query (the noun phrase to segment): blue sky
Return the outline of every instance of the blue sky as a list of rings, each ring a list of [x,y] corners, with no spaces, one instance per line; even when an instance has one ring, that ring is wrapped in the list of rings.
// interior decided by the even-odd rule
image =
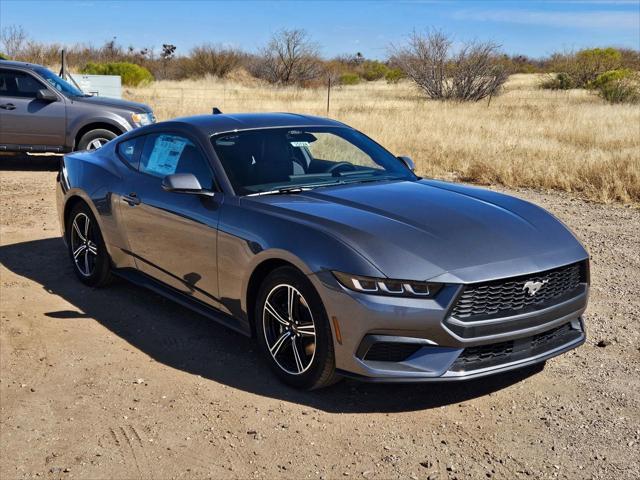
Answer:
[[[155,0],[144,1],[76,0],[58,1],[0,0],[0,26],[22,25],[33,39],[49,42],[101,44],[115,36],[118,42],[126,46],[159,48],[164,43],[174,43],[183,54],[195,44],[207,42],[240,47],[251,52],[265,43],[273,32],[283,28],[304,28],[321,47],[324,56],[361,51],[367,58],[385,58],[389,44],[401,44],[412,30],[440,29],[452,35],[457,42],[477,39],[498,42],[507,53],[520,53],[535,57],[544,56],[555,51],[607,45],[640,48],[640,0],[508,1],[458,0],[374,1],[185,1]]]

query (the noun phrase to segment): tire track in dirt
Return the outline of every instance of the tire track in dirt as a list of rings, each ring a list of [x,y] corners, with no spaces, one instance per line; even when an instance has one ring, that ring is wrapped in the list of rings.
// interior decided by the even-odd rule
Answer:
[[[155,473],[144,443],[135,426],[128,424],[123,425],[113,426],[108,428],[108,432],[98,441],[99,446],[107,450],[113,450],[117,451],[125,466],[132,465],[137,473],[137,478],[142,480],[147,479],[151,480],[158,478]]]

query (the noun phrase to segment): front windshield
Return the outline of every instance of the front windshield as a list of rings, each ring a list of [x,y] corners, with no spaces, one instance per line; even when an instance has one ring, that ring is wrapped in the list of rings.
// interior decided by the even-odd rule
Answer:
[[[68,96],[87,96],[86,94],[74,86],[53,73],[49,70],[45,68],[36,68],[35,71],[46,80],[49,85],[56,89],[60,92]]]
[[[244,195],[285,192],[289,190],[312,188],[338,184],[417,178],[396,157],[364,135],[352,129],[343,127],[297,127],[293,128],[274,128],[244,131],[219,135],[212,138],[214,148],[237,194]]]

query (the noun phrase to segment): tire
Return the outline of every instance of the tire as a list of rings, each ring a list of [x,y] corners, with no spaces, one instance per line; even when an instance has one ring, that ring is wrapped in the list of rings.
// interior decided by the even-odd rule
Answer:
[[[76,150],[82,151],[85,150],[93,150],[99,148],[106,143],[111,140],[117,137],[117,134],[109,130],[103,129],[95,129],[91,130],[83,135],[78,143]],[[98,142],[101,145],[98,148]]]
[[[68,251],[76,276],[85,284],[92,287],[102,287],[110,283],[112,279],[111,268],[111,261],[98,225],[93,214],[86,203],[82,202],[74,206],[67,220],[66,230]],[[87,231],[87,221],[89,222]]]
[[[328,386],[340,379],[335,372],[335,358],[331,328],[324,308],[319,296],[305,275],[292,267],[282,267],[271,272],[263,282],[258,293],[254,315],[256,335],[260,350],[275,373],[285,383],[300,389],[311,390]],[[292,309],[288,308],[289,298],[293,298]]]

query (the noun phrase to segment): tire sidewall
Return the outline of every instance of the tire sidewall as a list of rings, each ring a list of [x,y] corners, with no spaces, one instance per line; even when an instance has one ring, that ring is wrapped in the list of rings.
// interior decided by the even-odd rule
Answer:
[[[98,138],[102,138],[112,140],[118,136],[117,134],[109,130],[103,129],[95,129],[91,130],[83,135],[78,143],[77,150],[82,151],[86,150],[90,142]]]
[[[67,220],[66,231],[66,240],[69,257],[72,263],[72,267],[78,279],[87,285],[92,286],[97,286],[106,283],[110,275],[110,259],[105,246],[99,226],[91,210],[86,203],[81,202],[74,206]],[[98,252],[94,272],[89,276],[85,276],[79,272],[74,260],[73,255],[71,238],[74,219],[81,213],[87,216],[93,224]]]
[[[334,361],[334,351],[332,334],[324,307],[317,292],[306,276],[293,267],[281,267],[269,274],[259,289],[254,315],[256,337],[261,351],[271,368],[284,382],[297,388],[310,389],[317,387],[327,367],[327,362],[331,362],[330,368],[335,368]],[[316,348],[315,355],[311,365],[307,371],[298,375],[289,374],[280,368],[271,355],[266,342],[263,321],[263,307],[269,293],[276,286],[281,284],[288,284],[294,287],[302,294],[310,308],[313,316],[316,333]]]

